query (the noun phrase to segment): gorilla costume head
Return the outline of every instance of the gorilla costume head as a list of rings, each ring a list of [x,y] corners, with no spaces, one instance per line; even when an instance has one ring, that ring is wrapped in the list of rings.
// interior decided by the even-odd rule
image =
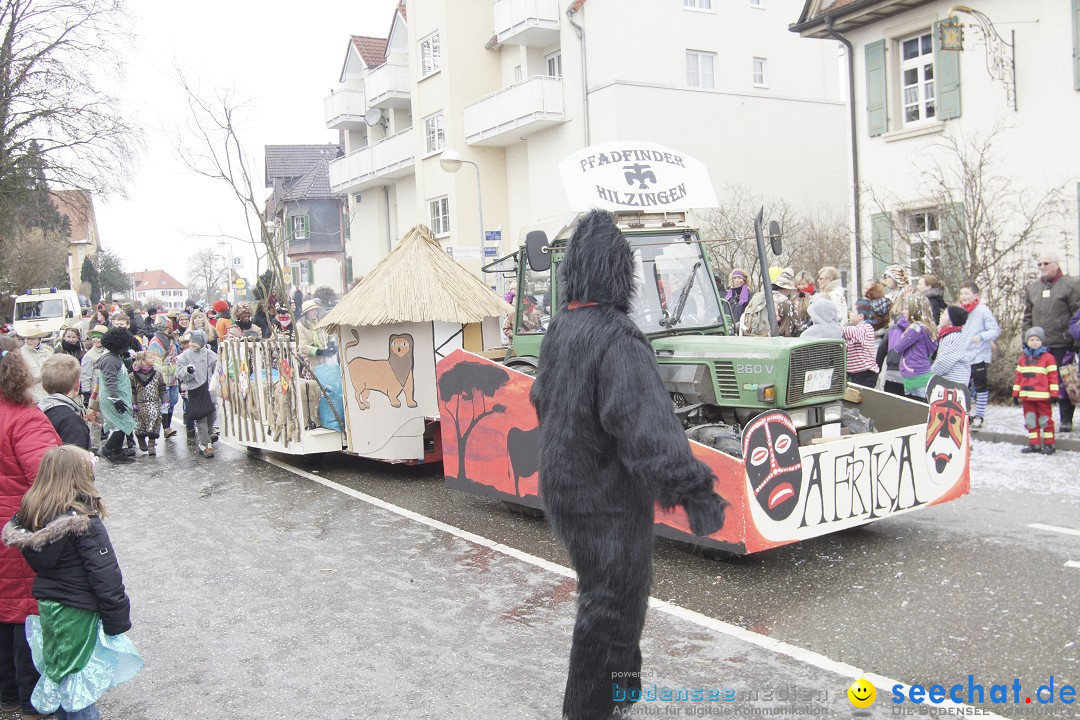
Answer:
[[[115,355],[124,356],[132,347],[133,336],[127,329],[117,327],[109,330],[102,338],[102,346],[107,350]]]
[[[623,312],[629,312],[636,288],[633,251],[614,221],[610,213],[602,210],[592,210],[579,222],[569,242],[565,257],[560,267],[562,305],[594,303],[613,306]]]

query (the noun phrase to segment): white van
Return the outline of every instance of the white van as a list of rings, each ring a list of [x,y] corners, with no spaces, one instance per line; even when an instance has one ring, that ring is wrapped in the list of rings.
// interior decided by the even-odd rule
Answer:
[[[58,339],[62,328],[75,324],[83,325],[80,303],[77,292],[73,290],[59,290],[55,288],[31,288],[24,295],[15,296],[14,315],[14,331],[21,336],[27,333],[44,331],[49,333],[48,342],[54,342]]]

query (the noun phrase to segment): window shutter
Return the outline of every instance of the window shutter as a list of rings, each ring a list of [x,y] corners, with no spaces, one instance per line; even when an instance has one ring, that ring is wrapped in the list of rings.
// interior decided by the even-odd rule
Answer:
[[[311,236],[311,227],[310,218],[308,214],[303,215],[303,222],[305,238],[306,240],[310,240]]]
[[[868,117],[868,134],[872,137],[884,134],[888,129],[887,101],[886,52],[886,45],[884,39],[865,46],[866,65],[866,101]]]
[[[1080,0],[1072,0],[1073,38],[1073,55],[1074,77],[1074,85],[1075,89],[1080,90]]]
[[[966,254],[967,246],[964,230],[965,220],[963,203],[955,203],[942,208],[940,222],[941,237],[940,258],[946,281],[955,280],[957,287],[967,276],[968,259]]]
[[[306,272],[307,283],[314,284],[313,267],[313,260],[305,260],[303,261]]]
[[[888,212],[871,215],[871,251],[873,262],[873,275],[878,278],[882,276],[887,266],[893,263],[893,250],[891,218]]]
[[[351,285],[353,281],[353,262],[351,257],[346,257],[346,284]]]
[[[961,113],[960,74],[960,53],[953,51],[941,51],[939,37],[939,28],[941,23],[935,23],[932,32],[935,58],[936,116],[939,120],[946,120],[959,117]]]

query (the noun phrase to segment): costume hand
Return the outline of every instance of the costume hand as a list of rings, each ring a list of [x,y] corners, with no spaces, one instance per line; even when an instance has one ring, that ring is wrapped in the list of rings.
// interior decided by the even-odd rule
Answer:
[[[1019,406],[1021,405],[1020,401],[1018,397],[1014,396],[1012,399],[1012,402],[1014,406]]]
[[[725,510],[729,504],[718,494],[711,492],[705,496],[685,501],[683,505],[687,513],[691,531],[694,535],[701,536],[710,535],[720,530],[724,523]]]
[[[126,413],[128,411],[128,407],[126,403],[122,400],[114,400],[113,404],[116,411],[122,414]]]

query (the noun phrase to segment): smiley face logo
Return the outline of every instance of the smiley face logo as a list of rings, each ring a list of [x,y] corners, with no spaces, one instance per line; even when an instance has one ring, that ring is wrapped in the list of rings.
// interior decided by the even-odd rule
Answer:
[[[860,708],[866,708],[873,704],[876,698],[876,688],[866,679],[860,678],[853,683],[848,689],[848,697],[853,706]]]

